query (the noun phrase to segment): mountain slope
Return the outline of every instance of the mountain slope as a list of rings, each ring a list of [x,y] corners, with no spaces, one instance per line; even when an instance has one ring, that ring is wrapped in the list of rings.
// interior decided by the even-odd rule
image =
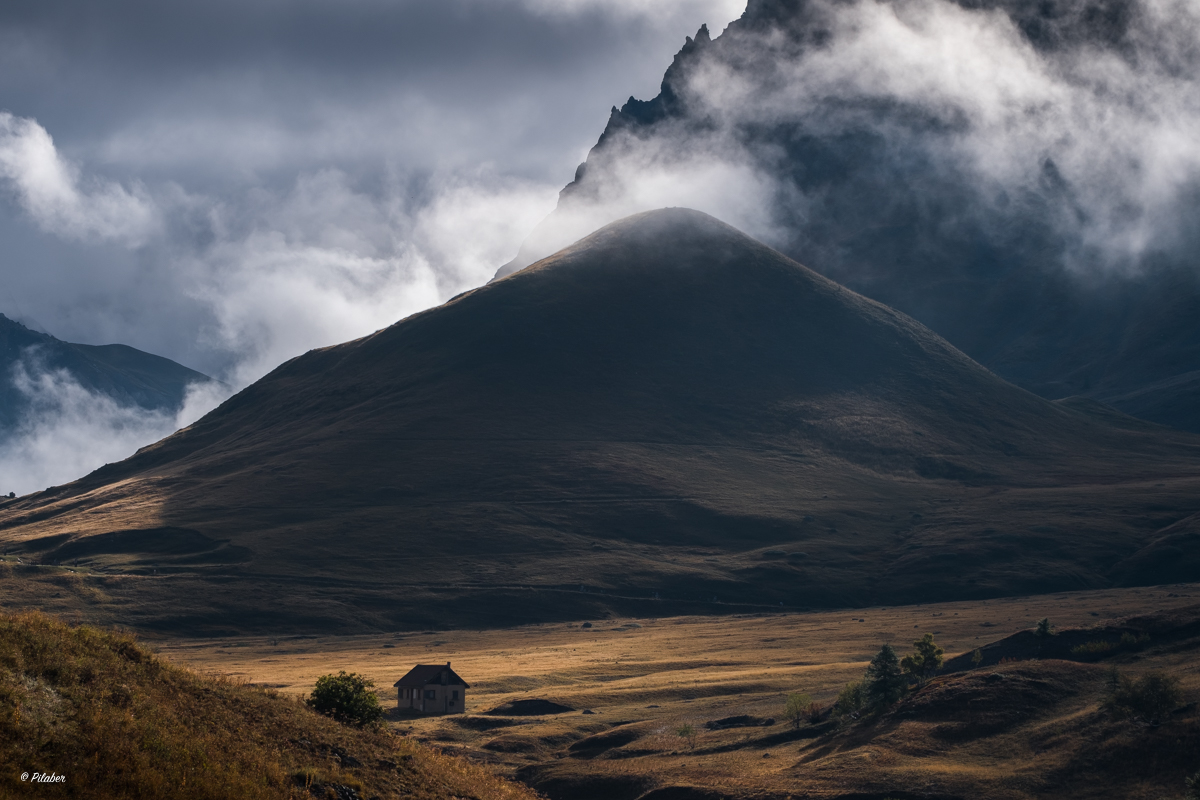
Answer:
[[[1121,560],[1149,543],[1156,532],[1196,511],[1200,440],[1133,420],[1086,402],[1053,404],[997,378],[912,319],[848,291],[705,214],[673,208],[624,219],[523,271],[360,340],[310,353],[289,362],[183,431],[74,483],[0,507],[0,540],[42,560],[176,576],[124,586],[134,621],[165,626],[400,625],[498,623],[632,607],[681,608],[700,602],[831,606],[1109,585]],[[243,588],[207,594],[196,586],[219,577]]]
[[[1200,101],[1197,31],[1139,0],[836,2],[825,0],[751,0],[744,15],[713,40],[705,27],[677,54],[655,98],[614,108],[609,123],[550,218],[537,228],[500,277],[529,264],[603,223],[662,201],[664,184],[736,214],[754,208],[755,221],[785,253],[845,285],[913,316],[998,375],[1051,399],[1084,394],[1151,421],[1200,433],[1200,263],[1192,219],[1197,210],[1196,152],[1190,147],[1170,153],[1152,142],[1171,140],[1171,120]],[[1161,181],[1151,177],[1157,168],[1174,177]]]
[[[0,314],[0,373],[4,374],[0,386],[0,430],[19,422],[29,405],[29,398],[17,387],[14,370],[23,370],[25,374],[64,370],[85,389],[112,399],[122,405],[134,405],[153,410],[175,410],[183,404],[188,385],[211,382],[211,378],[168,359],[119,344],[94,346],[64,342],[48,334],[37,332]]]

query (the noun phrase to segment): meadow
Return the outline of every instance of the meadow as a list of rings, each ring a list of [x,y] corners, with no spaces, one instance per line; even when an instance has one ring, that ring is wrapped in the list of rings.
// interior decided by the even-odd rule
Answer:
[[[881,644],[889,641],[903,654],[923,632],[933,633],[949,656],[968,652],[1049,618],[1059,630],[1111,626],[1126,618],[1168,612],[1199,617],[1200,585],[1062,593],[1022,598],[805,613],[755,614],[722,617],[624,618],[489,630],[424,631],[362,636],[298,636],[152,640],[153,649],[169,661],[288,694],[305,695],[320,675],[345,669],[374,679],[384,706],[395,707],[393,684],[415,663],[449,663],[469,684],[466,716],[410,718],[391,711],[388,724],[405,734],[519,778],[553,798],[696,798],[875,797],[1014,798],[1051,797],[1182,797],[1184,776],[1200,769],[1200,726],[1193,702],[1200,697],[1197,637],[1158,642],[1099,664],[1015,660],[938,679],[887,716],[848,723],[827,719],[794,727],[782,718],[787,694],[803,691],[828,709],[845,683],[857,679]],[[1100,709],[1112,665],[1134,675],[1158,669],[1179,677],[1185,699],[1184,711],[1158,727],[1112,717]],[[561,713],[526,714],[505,704],[521,701],[550,701],[570,709]]]

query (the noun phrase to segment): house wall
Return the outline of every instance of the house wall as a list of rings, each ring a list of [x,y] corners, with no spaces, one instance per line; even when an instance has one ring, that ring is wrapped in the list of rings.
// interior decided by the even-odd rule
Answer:
[[[465,709],[465,687],[461,684],[453,685],[430,684],[422,688],[398,687],[398,708],[420,711],[425,713],[442,714],[464,713]],[[433,692],[433,698],[426,697],[426,692]],[[412,696],[415,688],[416,697]]]

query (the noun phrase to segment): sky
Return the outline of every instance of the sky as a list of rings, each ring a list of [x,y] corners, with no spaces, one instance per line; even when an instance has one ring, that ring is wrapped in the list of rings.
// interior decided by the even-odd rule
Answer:
[[[0,442],[0,491],[22,493],[65,482],[173,432],[290,357],[367,334],[487,281],[555,205],[559,193],[603,130],[611,108],[632,96],[653,97],[674,54],[703,23],[718,31],[744,10],[744,0],[211,0],[200,2],[8,0],[0,15],[0,313],[64,340],[89,344],[124,343],[177,361],[226,383],[226,388],[199,387],[176,414],[127,409],[88,392],[63,373],[41,374],[27,364],[8,376],[30,400],[31,416]]]
[[[0,10],[0,268],[4,284],[0,311],[71,342],[128,344],[168,357],[239,387],[308,349],[361,336],[487,280],[549,211],[616,106],[632,95],[652,97],[674,53],[704,22],[718,30],[741,13],[743,4],[726,0],[328,0],[163,3],[129,0],[106,3],[12,1]]]
[[[668,119],[652,135],[615,133],[590,175],[593,199],[546,218],[608,121],[611,107],[654,96],[672,58],[703,23],[715,38],[744,10],[745,0],[223,0],[170,3],[118,0],[101,4],[7,0],[0,12],[0,312],[71,342],[130,344],[223,380],[225,388],[199,387],[176,414],[133,413],[79,390],[68,375],[40,373],[29,364],[9,375],[35,409],[20,431],[0,440],[0,492],[30,490],[67,481],[188,424],[229,394],[304,351],[361,337],[485,282],[528,241],[521,263],[541,257],[623,214],[674,204],[700,208],[836,277],[845,246],[879,230],[889,208],[926,213],[916,262],[945,270],[951,290],[979,277],[978,241],[999,241],[1001,278],[1024,241],[1033,255],[1022,270],[1069,269],[1082,285],[1164,264],[1196,269],[1200,180],[1200,13],[1195,0],[1142,0],[1109,8],[1128,15],[1119,38],[1081,3],[1007,5],[1053,33],[1039,46],[1004,10],[942,0],[807,0],[792,11],[799,32],[823,30],[820,47],[751,26],[728,39],[681,84],[692,119]],[[875,278],[893,280],[920,300],[938,285],[885,261]],[[821,170],[840,159],[850,166],[836,181]],[[795,154],[818,140],[835,156]],[[934,292],[928,305],[956,311]],[[1028,237],[1040,225],[1053,235]]]

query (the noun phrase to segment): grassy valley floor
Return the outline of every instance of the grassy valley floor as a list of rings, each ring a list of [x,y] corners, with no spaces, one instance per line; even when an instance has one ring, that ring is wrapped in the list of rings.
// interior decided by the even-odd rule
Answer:
[[[1194,585],[1080,592],[1024,598],[829,612],[729,616],[621,619],[483,631],[434,631],[350,637],[294,636],[155,641],[153,646],[166,659],[286,694],[304,694],[321,674],[346,669],[374,678],[386,705],[395,706],[390,687],[412,664],[449,662],[471,685],[466,716],[434,718],[389,717],[393,729],[520,778],[553,798],[629,800],[816,797],[865,798],[1182,798],[1185,776],[1200,769],[1200,721],[1193,702],[1200,698],[1200,632],[1186,620],[1199,618],[1200,586]],[[1084,641],[1119,629],[1121,619],[1167,612],[1178,614],[1177,632],[1097,663],[1024,659],[1022,653],[994,649],[982,668],[941,677],[883,717],[842,725],[829,721],[794,729],[781,718],[787,694],[803,690],[827,708],[845,683],[858,678],[881,643],[892,642],[902,653],[922,632],[933,632],[950,656],[995,642],[1048,617],[1062,632],[1060,641]],[[1185,709],[1158,727],[1114,718],[1100,709],[1110,668],[1113,664],[1130,675],[1164,670],[1181,680]],[[572,709],[560,714],[537,702],[512,705],[513,701],[550,701]],[[697,732],[691,741],[676,732],[688,724]],[[721,729],[706,724],[741,716]],[[1091,627],[1096,633],[1071,634],[1070,630]]]

